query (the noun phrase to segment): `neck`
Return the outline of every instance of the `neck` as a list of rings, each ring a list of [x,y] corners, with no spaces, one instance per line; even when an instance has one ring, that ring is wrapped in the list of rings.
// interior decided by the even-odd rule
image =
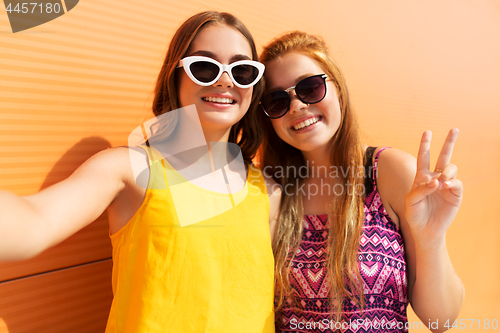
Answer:
[[[216,167],[221,165],[222,162],[225,166],[228,162],[227,151],[227,144],[229,137],[230,129],[224,130],[212,130],[208,131],[205,129],[203,130],[206,143],[208,148],[208,152],[212,169],[212,171],[215,171]],[[216,144],[220,142],[220,145]]]
[[[332,165],[331,160],[331,149],[325,146],[324,148],[312,151],[302,151],[302,154],[310,171],[308,177],[310,179],[318,179],[331,178],[330,171]]]
[[[212,167],[212,171],[216,165],[212,155],[216,154],[215,158],[221,158],[218,156],[226,156],[220,152],[225,151],[230,133],[230,127],[213,128],[208,126],[204,128],[200,123],[196,109],[191,107],[187,107],[181,110],[175,110],[165,116],[170,118],[163,119],[161,125],[164,123],[173,123],[176,127],[167,138],[155,147],[164,155],[175,168],[179,170],[191,165],[198,163],[206,165],[207,160]],[[216,143],[222,143],[217,146]]]
[[[321,147],[324,148],[313,151],[301,151],[305,160],[308,174],[304,182],[304,186],[305,196],[303,193],[302,198],[304,213],[310,215],[317,215],[327,213],[331,211],[334,198],[343,188],[338,186],[339,176],[332,164],[331,159],[331,151],[330,147]]]
[[[230,131],[230,127],[229,129],[221,130],[209,130],[203,129],[205,140],[210,147],[210,142],[228,142]]]

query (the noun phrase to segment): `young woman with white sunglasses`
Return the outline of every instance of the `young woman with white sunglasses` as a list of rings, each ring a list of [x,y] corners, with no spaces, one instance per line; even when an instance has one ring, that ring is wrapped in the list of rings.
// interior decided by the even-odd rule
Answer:
[[[179,115],[157,123],[158,127],[141,147],[119,147],[100,152],[84,163],[69,178],[34,195],[23,197],[0,191],[0,260],[19,260],[31,257],[58,243],[92,222],[107,209],[113,250],[113,299],[106,332],[237,332],[273,332],[273,262],[269,225],[273,215],[270,210],[279,200],[279,192],[271,193],[259,170],[250,163],[262,141],[256,108],[262,92],[261,77],[265,67],[259,63],[255,46],[249,31],[238,19],[228,13],[204,12],[190,17],[177,31],[172,40],[157,81],[152,111],[157,118],[181,108]],[[213,169],[217,162],[212,148],[221,143],[235,143],[241,150],[243,169],[229,165],[222,166],[225,183],[214,186],[213,181],[222,174]],[[196,135],[200,129],[205,145],[191,148],[188,152],[165,153],[184,138]],[[194,126],[186,128],[184,113],[194,105]],[[186,216],[195,216],[196,221],[182,220]],[[142,171],[138,178],[134,167]],[[223,153],[229,154],[232,149],[223,149]],[[222,190],[214,190],[218,185]]]

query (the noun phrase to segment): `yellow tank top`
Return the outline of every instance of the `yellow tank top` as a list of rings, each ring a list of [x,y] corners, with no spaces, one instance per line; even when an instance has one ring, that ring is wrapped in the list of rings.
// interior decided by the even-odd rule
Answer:
[[[128,223],[116,233],[110,236],[113,248],[112,288],[114,296],[105,333],[208,332],[220,333],[227,332],[274,332],[273,291],[273,259],[269,228],[269,201],[262,173],[255,166],[250,166],[245,187],[237,193],[227,194],[208,191],[185,180],[176,182],[183,177],[173,169],[156,149],[143,147],[147,150],[150,166],[150,177],[143,204]],[[184,222],[190,215],[199,222],[181,226],[179,217],[182,213]],[[174,200],[170,187],[176,191]]]

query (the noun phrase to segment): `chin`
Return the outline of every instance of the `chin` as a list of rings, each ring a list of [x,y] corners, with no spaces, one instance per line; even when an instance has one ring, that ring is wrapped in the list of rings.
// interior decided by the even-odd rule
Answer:
[[[230,118],[232,119],[217,117],[205,117],[200,119],[201,124],[204,129],[208,129],[208,128],[216,130],[223,130],[231,128],[231,127],[239,121],[239,119]]]
[[[323,149],[328,146],[329,142],[301,142],[301,143],[293,145],[291,146],[293,146],[301,151],[306,152],[310,152]]]

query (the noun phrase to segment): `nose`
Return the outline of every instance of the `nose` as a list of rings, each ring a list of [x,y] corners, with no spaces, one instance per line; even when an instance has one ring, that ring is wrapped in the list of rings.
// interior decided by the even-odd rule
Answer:
[[[307,104],[301,101],[297,96],[295,92],[295,89],[288,91],[288,93],[290,97],[290,108],[289,113],[294,113],[298,111],[305,110],[308,106],[310,104]]]
[[[234,85],[228,73],[226,72],[227,71],[223,72],[221,76],[214,84],[214,86],[232,88]]]

